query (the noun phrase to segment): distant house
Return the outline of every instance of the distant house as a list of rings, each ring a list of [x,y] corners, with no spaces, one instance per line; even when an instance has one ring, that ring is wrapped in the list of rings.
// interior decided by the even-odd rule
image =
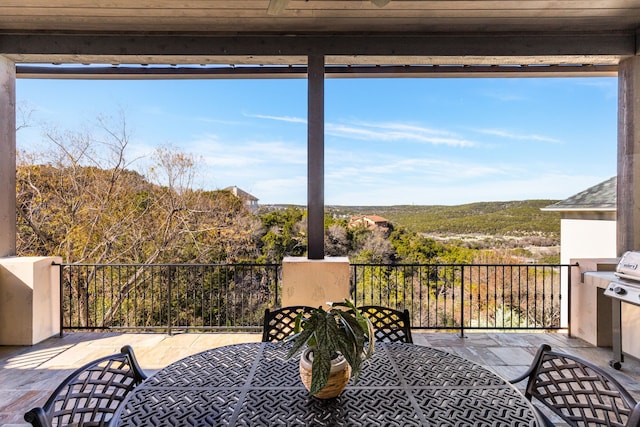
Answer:
[[[242,190],[236,186],[231,186],[224,189],[224,190],[229,191],[244,202],[245,206],[250,210],[254,212],[258,210],[258,201],[259,199],[249,193]]]
[[[355,216],[351,217],[349,224],[349,228],[355,228],[359,226],[363,226],[369,229],[374,229],[379,228],[387,230],[389,226],[387,219],[380,216],[374,215],[365,215],[363,216]]]

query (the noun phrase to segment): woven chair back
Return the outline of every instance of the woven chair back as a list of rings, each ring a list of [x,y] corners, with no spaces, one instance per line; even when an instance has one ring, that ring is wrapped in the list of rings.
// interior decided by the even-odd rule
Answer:
[[[369,305],[357,308],[372,322],[375,332],[375,339],[379,342],[400,342],[413,343],[410,326],[410,318],[408,310],[401,311],[386,307]]]
[[[623,386],[604,370],[582,359],[565,354],[549,351],[542,351],[541,356],[529,379],[526,391],[527,397],[536,399],[548,407],[571,426],[596,426],[627,427],[632,424],[637,425],[637,414],[632,417],[636,402]]]
[[[35,426],[108,426],[119,405],[132,390],[147,377],[137,363],[130,346],[124,346],[121,353],[104,357],[96,360],[75,371],[63,381],[53,393],[43,407],[36,407],[25,414],[24,419]]]
[[[288,306],[273,310],[267,309],[266,308],[264,317],[262,342],[277,342],[282,341],[294,333],[295,320],[298,315],[298,313],[303,312],[306,318],[314,308],[307,306]]]

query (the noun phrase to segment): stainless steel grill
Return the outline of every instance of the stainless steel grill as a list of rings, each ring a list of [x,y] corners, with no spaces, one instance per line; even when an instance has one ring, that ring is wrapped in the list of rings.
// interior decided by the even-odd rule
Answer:
[[[640,306],[640,252],[636,251],[628,251],[620,258],[614,275],[618,278],[610,283],[604,293],[609,297]]]
[[[608,363],[615,369],[621,369],[621,363],[625,360],[622,351],[621,310],[621,302],[640,306],[640,251],[627,251],[621,258],[617,265],[615,275],[616,279],[610,282],[604,292],[604,294],[612,299],[612,335],[613,353],[614,359]]]

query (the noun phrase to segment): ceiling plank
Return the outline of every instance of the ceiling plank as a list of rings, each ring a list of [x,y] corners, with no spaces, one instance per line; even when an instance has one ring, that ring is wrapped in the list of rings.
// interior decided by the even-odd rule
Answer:
[[[271,16],[276,16],[281,14],[286,8],[289,2],[289,0],[270,0],[268,5],[267,14]]]
[[[141,0],[132,2],[125,0],[3,0],[0,6],[0,29],[22,31],[144,31],[203,32],[207,31],[245,33],[270,31],[285,34],[304,32],[371,32],[420,31],[425,32],[512,31],[567,31],[632,30],[640,27],[640,3],[636,0],[441,0],[394,0],[381,9],[368,0]]]
[[[458,9],[484,9],[488,11],[506,9],[598,9],[602,10],[621,9],[635,9],[639,6],[636,0],[560,0],[556,1],[542,0],[394,0],[387,6],[402,9],[429,9],[433,10]],[[271,0],[138,0],[134,3],[139,7],[145,9],[161,8],[178,10],[187,8],[206,9],[258,9],[266,11]],[[2,0],[2,7],[20,7],[26,9],[32,9],[46,7],[55,7],[63,9],[83,8],[88,9],[131,8],[131,0],[60,0],[53,2],[49,0]],[[290,9],[362,9],[375,8],[369,0],[289,0]]]
[[[382,8],[388,5],[390,1],[391,0],[371,0],[372,3],[376,6],[380,8]]]
[[[293,18],[286,17],[286,21],[305,18],[375,18],[379,19],[417,17],[432,18],[485,18],[490,19],[509,18],[528,18],[533,17],[559,19],[586,18],[609,21],[629,15],[632,9],[609,9],[606,19],[596,11],[586,8],[548,9],[493,9],[489,17],[485,9],[471,8],[456,10],[443,9],[431,10],[421,8],[409,9],[387,9],[383,15],[376,9],[351,9],[343,10],[325,9],[321,11],[310,9],[296,10]],[[159,16],[170,16],[176,19],[185,18],[197,18],[201,20],[207,18],[253,18],[274,19],[265,15],[281,15],[288,0],[271,0],[267,14],[263,10],[255,9],[211,9],[189,8],[182,9],[164,8],[147,9],[131,5],[121,8],[72,9],[55,7],[41,7],[26,11],[19,7],[0,6],[0,12],[6,21],[10,17],[15,19],[22,18],[26,22],[31,19],[35,22],[41,21],[45,18],[68,17],[82,17],[87,19],[105,17],[117,18],[142,19]],[[640,5],[635,9],[635,13],[640,13]],[[279,6],[271,12],[271,5]]]
[[[166,29],[171,28],[171,33],[223,33],[234,34],[243,33],[244,29],[251,28],[248,34],[265,33],[293,35],[315,33],[320,34],[378,34],[411,32],[422,33],[439,33],[446,34],[488,32],[499,30],[506,32],[533,32],[543,24],[546,32],[569,31],[579,32],[579,28],[588,28],[590,32],[607,31],[631,31],[638,27],[637,18],[632,16],[616,17],[609,20],[566,18],[535,18],[531,17],[509,18],[497,18],[481,20],[474,18],[427,18],[421,17],[391,18],[333,18],[329,19],[301,18],[287,24],[288,31],[282,31],[283,26],[277,19],[257,18],[245,18],[242,26],[230,18],[193,17],[188,19],[172,17],[146,17],[119,19],[100,17],[59,17],[55,19],[32,17],[27,21],[15,16],[0,16],[0,31],[29,32],[36,32],[31,26],[34,22],[38,22],[37,31],[72,31],[88,33],[131,32],[133,27],[138,32],[157,32],[159,26]],[[327,33],[327,23],[330,19],[332,32]]]

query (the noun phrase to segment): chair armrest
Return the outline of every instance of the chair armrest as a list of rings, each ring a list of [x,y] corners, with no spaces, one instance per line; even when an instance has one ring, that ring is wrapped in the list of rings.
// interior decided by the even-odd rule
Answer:
[[[146,374],[140,366],[137,360],[132,347],[130,345],[126,345],[121,348],[121,353],[125,353],[129,358],[135,378],[137,384],[141,383],[149,377]]]
[[[638,402],[633,409],[631,414],[627,422],[626,427],[640,427],[640,402]]]
[[[530,377],[534,372],[537,368],[537,366],[544,352],[551,351],[551,347],[546,344],[542,344],[538,349],[530,366],[524,373],[516,378],[509,381],[512,385],[520,382]]]
[[[536,414],[541,422],[541,426],[542,425],[546,427],[556,427],[556,424],[549,419],[540,409],[534,405],[533,407]]]
[[[31,424],[35,427],[51,427],[51,423],[46,416],[44,409],[41,407],[35,407],[24,414],[24,420]]]

